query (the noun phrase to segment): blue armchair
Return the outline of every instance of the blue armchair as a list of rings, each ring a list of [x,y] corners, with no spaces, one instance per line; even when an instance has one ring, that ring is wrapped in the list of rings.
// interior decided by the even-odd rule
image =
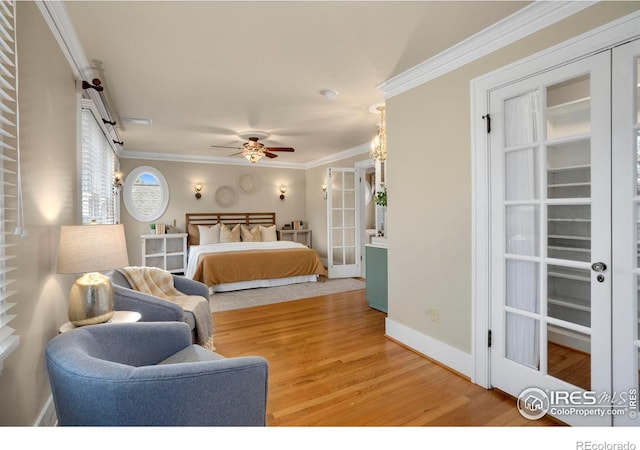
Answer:
[[[196,343],[195,318],[191,312],[185,311],[177,304],[167,300],[134,290],[124,276],[116,270],[105,273],[111,280],[114,287],[114,310],[138,311],[141,315],[140,322],[175,321],[183,321],[187,323],[192,331],[192,339]],[[209,288],[204,284],[182,276],[172,275],[175,288],[186,295],[197,295],[209,299]]]
[[[266,413],[268,378],[268,361],[258,356],[226,358],[192,343],[189,327],[181,322],[118,323],[94,325],[74,329],[53,338],[46,347],[46,362],[59,426],[265,426]]]

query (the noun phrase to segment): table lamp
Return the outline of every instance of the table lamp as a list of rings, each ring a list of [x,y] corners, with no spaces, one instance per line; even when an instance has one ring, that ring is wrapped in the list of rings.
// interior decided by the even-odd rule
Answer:
[[[93,225],[67,226],[61,226],[57,266],[58,273],[68,273],[83,274],[72,286],[69,297],[69,321],[76,326],[82,326],[107,322],[113,316],[114,298],[114,291],[110,278],[98,272],[129,266],[123,224],[105,225],[91,224]]]

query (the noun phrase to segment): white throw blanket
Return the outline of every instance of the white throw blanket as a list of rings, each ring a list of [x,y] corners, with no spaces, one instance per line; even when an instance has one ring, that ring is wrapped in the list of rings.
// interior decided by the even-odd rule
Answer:
[[[172,274],[162,269],[153,267],[126,267],[119,270],[129,283],[134,290],[148,294],[174,302],[180,305],[185,311],[189,311],[194,315],[195,321],[196,335],[198,340],[198,344],[210,350],[214,351],[213,338],[213,324],[209,306],[208,299],[198,296],[187,295],[177,290],[174,285]]]

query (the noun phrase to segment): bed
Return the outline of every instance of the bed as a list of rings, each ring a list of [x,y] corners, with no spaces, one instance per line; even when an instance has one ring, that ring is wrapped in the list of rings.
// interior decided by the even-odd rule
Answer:
[[[296,242],[277,240],[275,231],[276,223],[275,213],[186,213],[186,227],[188,235],[188,259],[186,276],[206,284],[212,292],[226,292],[251,288],[280,286],[290,284],[319,281],[328,275],[316,251]]]

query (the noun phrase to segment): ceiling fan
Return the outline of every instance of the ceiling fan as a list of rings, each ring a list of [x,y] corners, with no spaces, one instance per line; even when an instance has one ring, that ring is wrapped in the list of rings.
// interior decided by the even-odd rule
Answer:
[[[240,150],[241,151],[230,156],[242,155],[247,160],[252,163],[259,161],[262,157],[275,158],[279,156],[273,152],[294,152],[295,150],[290,147],[268,147],[257,141],[270,137],[269,133],[258,131],[247,131],[249,132],[240,133],[238,137],[248,140],[240,147],[234,147],[213,145],[210,147],[219,148],[223,148]]]

